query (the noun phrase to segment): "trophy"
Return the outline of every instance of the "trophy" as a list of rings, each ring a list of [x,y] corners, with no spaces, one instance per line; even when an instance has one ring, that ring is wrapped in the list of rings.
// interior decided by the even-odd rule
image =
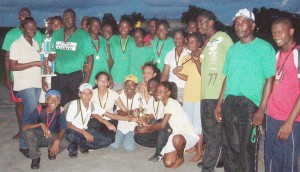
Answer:
[[[138,98],[140,99],[138,99],[140,103],[138,108],[136,108],[137,115],[138,119],[138,128],[141,128],[142,126],[142,121],[146,114],[145,115],[146,109],[147,108],[143,108],[143,104],[142,97],[142,96]]]
[[[55,71],[55,63],[53,60],[52,62],[48,60],[49,53],[50,54],[55,54],[55,52],[51,52],[52,49],[50,49],[51,40],[52,39],[47,36],[42,44],[42,49],[40,53],[41,61],[44,62],[45,62],[45,66],[42,67],[41,71],[41,75],[42,77],[51,76],[56,76]],[[44,20],[46,28],[47,29],[49,21]]]

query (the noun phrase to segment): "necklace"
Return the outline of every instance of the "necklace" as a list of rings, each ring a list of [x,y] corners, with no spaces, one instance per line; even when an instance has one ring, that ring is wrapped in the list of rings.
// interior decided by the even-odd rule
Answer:
[[[73,34],[77,31],[77,27],[76,26],[72,33],[68,34],[67,35],[64,29],[64,41],[66,44],[71,37],[72,35]]]
[[[88,115],[87,114],[84,120],[83,118],[83,114],[81,106],[82,106],[81,101],[80,102],[80,111],[81,115],[82,125],[84,125],[87,119]]]
[[[109,90],[107,90],[107,94],[105,104],[104,102],[104,106],[102,106],[102,105],[99,92],[98,93],[98,97],[100,105],[101,108],[104,109],[105,109],[108,98],[109,92]]]
[[[92,40],[92,43],[96,51],[96,52],[97,56],[96,54],[96,59],[99,60],[99,56],[98,53],[100,49],[100,40],[98,36],[97,43],[98,46],[95,45],[94,40]]]
[[[182,53],[184,48],[182,48],[182,49],[178,55],[177,54],[176,47],[175,50],[175,57],[176,65],[178,68],[179,60],[179,59]]]
[[[48,128],[49,128],[49,127],[52,123],[54,118],[56,115],[56,111],[55,111],[49,123],[48,119],[49,121],[49,114],[47,111],[46,116],[46,124]]]
[[[160,56],[165,43],[168,38],[166,38],[160,48],[160,50],[158,50],[159,39],[157,42],[156,49],[156,51],[158,56],[157,63],[160,63]]]
[[[123,59],[125,59],[126,58],[125,53],[126,52],[126,48],[128,41],[129,36],[127,36],[124,46],[123,44],[121,36],[119,36],[121,49],[123,53]]]
[[[154,107],[155,101],[153,98],[153,105],[154,115],[157,120],[157,116],[159,104],[161,102],[158,102],[156,109],[155,111],[155,105]]]
[[[127,104],[127,108],[129,111],[132,110],[133,103],[134,99],[134,96],[133,96],[131,104],[130,109],[128,109],[129,105],[128,107],[128,95],[126,93]]]

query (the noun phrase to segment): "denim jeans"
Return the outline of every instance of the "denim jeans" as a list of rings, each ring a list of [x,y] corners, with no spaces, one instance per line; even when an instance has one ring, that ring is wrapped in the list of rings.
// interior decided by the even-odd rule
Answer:
[[[25,149],[26,147],[23,136],[22,135],[22,129],[26,121],[37,106],[38,104],[41,91],[41,88],[29,88],[22,90],[18,91],[18,95],[23,101],[24,108],[22,113],[20,131],[20,137],[19,141],[20,147],[21,149]]]
[[[267,115],[266,124],[266,128],[265,151],[265,172],[298,172],[298,160],[300,152],[300,122],[294,122],[293,128],[291,133],[286,141],[280,140],[276,137],[280,128],[285,121],[280,121],[273,118]]]
[[[111,148],[114,149],[118,149],[122,144],[123,142],[123,146],[126,152],[131,152],[135,151],[136,147],[136,144],[134,138],[134,131],[129,131],[129,132],[125,134],[123,133],[119,130],[116,131],[115,142],[110,145]]]
[[[201,134],[202,132],[201,115],[201,103],[200,101],[198,102],[183,102],[183,108],[185,112],[186,112],[189,119],[193,126],[196,130],[197,134]]]

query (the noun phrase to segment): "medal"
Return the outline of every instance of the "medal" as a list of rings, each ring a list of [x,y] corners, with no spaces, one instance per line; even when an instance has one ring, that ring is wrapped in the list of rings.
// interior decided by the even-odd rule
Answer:
[[[157,63],[160,63],[160,59],[157,59]]]
[[[99,60],[99,56],[97,54],[96,59]]]
[[[282,71],[280,71],[280,74],[277,70],[275,77],[275,82],[278,83],[279,83],[282,73]],[[279,73],[279,74],[278,75],[278,73]]]
[[[126,58],[124,55],[123,57],[124,61]]]
[[[123,44],[121,36],[119,36],[121,49],[123,53],[124,56],[123,57],[124,61],[126,59],[125,55],[127,43],[128,42],[129,36],[127,36],[124,46]]]
[[[168,38],[166,38],[160,48],[160,50],[158,50],[158,48],[159,40],[157,40],[156,50],[157,52],[158,57],[160,57],[163,47],[167,39]],[[158,61],[158,63],[159,63],[159,62]]]
[[[92,43],[96,51],[97,56],[96,57],[97,60],[99,60],[99,55],[98,55],[100,48],[100,40],[98,36],[97,45],[98,45],[97,47],[92,39]]]

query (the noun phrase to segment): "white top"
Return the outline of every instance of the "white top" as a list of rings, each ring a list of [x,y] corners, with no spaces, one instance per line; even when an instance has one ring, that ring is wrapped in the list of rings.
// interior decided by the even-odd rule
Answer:
[[[150,96],[150,97],[147,104],[147,109],[146,113],[149,114],[153,114],[156,120],[157,118],[157,120],[163,118],[164,114],[164,106],[162,102],[160,101],[155,101],[153,96]]]
[[[115,91],[111,89],[109,89],[103,97],[100,97],[101,105],[99,101],[98,89],[97,88],[93,90],[93,96],[91,100],[94,104],[100,107],[110,113],[113,113],[113,108],[117,99],[119,98],[119,94]],[[106,120],[110,120],[110,118],[105,116],[103,118]],[[102,104],[102,108],[101,106]]]
[[[127,102],[127,97],[124,91],[122,91],[122,93],[120,95],[121,100],[127,109],[130,110],[139,108],[140,104],[139,97],[140,99],[141,95],[140,93],[136,93],[133,98],[134,99],[128,99],[128,105]],[[128,133],[130,131],[134,131],[134,128],[138,125],[136,124],[138,123],[134,122],[121,121],[119,119],[117,129],[121,131],[124,134]],[[146,108],[146,102],[144,98],[142,98],[143,106],[141,107]],[[117,111],[118,110],[121,108],[117,107]]]
[[[72,100],[74,101],[70,102],[68,109],[66,113],[66,120],[67,122],[71,122],[74,126],[80,129],[86,129],[88,128],[87,125],[90,119],[92,113],[93,114],[97,114],[100,116],[102,116],[106,111],[98,106],[94,105],[95,108],[93,112],[91,112],[91,106],[92,102],[89,103],[89,105],[88,109],[85,108],[81,100],[80,101],[81,108],[80,106],[79,110],[80,108],[79,114],[75,114],[77,113],[77,100]]]
[[[31,41],[33,41],[33,45],[32,46],[25,40],[24,36],[21,36],[20,38],[13,42],[10,48],[10,59],[16,61],[18,61],[19,64],[32,62],[35,61],[40,61],[39,47],[38,43],[34,40]],[[42,87],[41,78],[41,68],[39,67],[33,67],[20,71],[13,71],[14,81],[14,90],[17,91],[23,90],[29,88],[40,88]]]
[[[164,60],[165,65],[169,65],[170,67],[169,73],[169,77],[168,81],[176,83],[177,87],[182,88],[184,88],[185,84],[185,81],[179,78],[174,74],[173,73],[173,69],[177,67],[175,56],[175,48],[174,48],[166,54],[165,62]],[[180,66],[183,62],[184,57],[188,55],[191,52],[186,48],[184,48],[179,58],[178,59],[178,66]]]
[[[186,113],[183,109],[181,105],[178,101],[171,98],[170,97],[165,107],[164,108],[164,114],[171,114],[171,116],[168,123],[170,123],[169,124],[173,130],[173,133],[184,133],[193,134],[197,135],[197,133],[193,126],[189,120]]]

